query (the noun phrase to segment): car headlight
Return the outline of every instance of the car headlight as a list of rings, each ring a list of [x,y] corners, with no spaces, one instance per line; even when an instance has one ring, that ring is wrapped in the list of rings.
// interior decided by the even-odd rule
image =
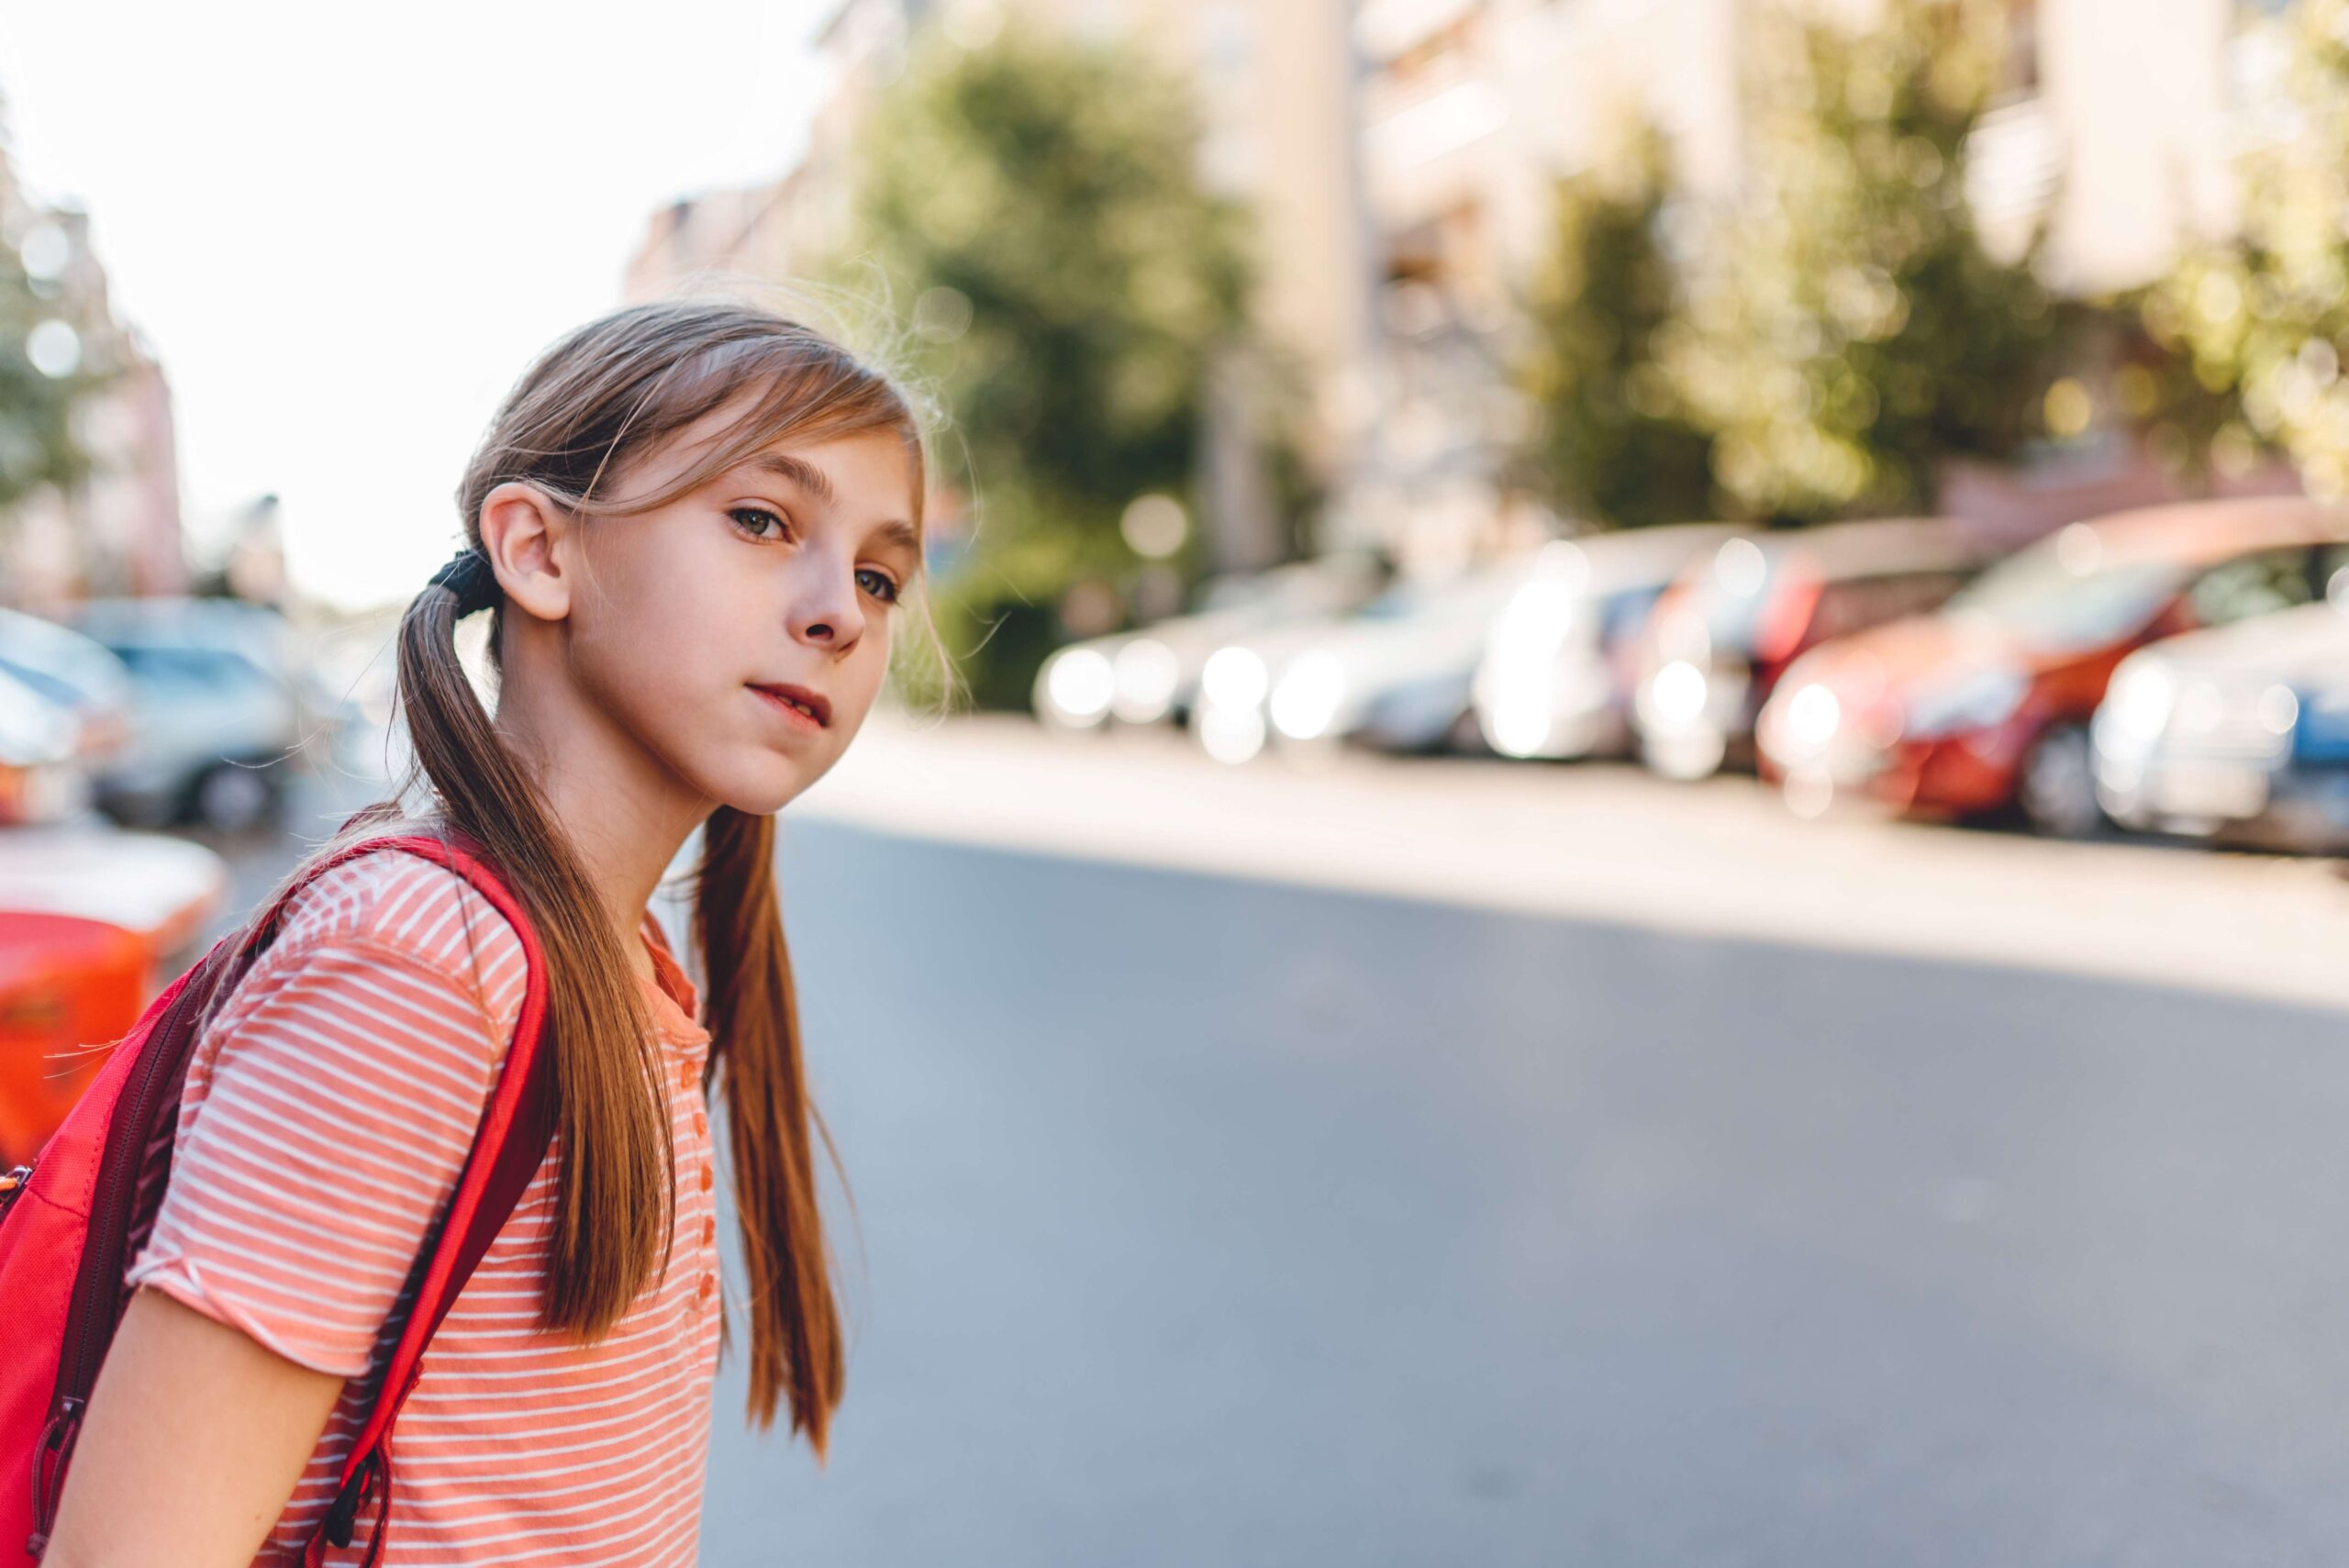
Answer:
[[[1214,706],[1234,712],[1253,711],[1264,699],[1270,683],[1264,658],[1246,647],[1232,645],[1217,650],[1204,664],[1201,674],[1201,694]]]
[[[1577,626],[1581,600],[1570,584],[1556,577],[1542,576],[1526,583],[1516,594],[1490,632],[1489,656],[1503,667],[1546,664]]]
[[[1675,660],[1665,664],[1654,673],[1648,693],[1650,711],[1664,727],[1678,728],[1692,724],[1705,714],[1709,695],[1709,681],[1705,671],[1687,660]]]
[[[1274,727],[1293,740],[1307,740],[1320,737],[1330,727],[1345,695],[1345,675],[1338,658],[1327,652],[1308,652],[1291,662],[1271,692],[1269,712]]]
[[[1790,747],[1807,755],[1823,751],[1832,740],[1842,722],[1842,704],[1833,691],[1821,683],[1805,683],[1791,696],[1785,710],[1784,733]]]
[[[1053,656],[1042,673],[1046,697],[1052,710],[1065,723],[1082,725],[1096,722],[1108,711],[1116,684],[1110,661],[1097,649],[1069,648]]]
[[[1171,705],[1180,675],[1179,660],[1165,644],[1151,638],[1139,638],[1120,648],[1114,661],[1114,710],[1120,718],[1132,723],[1151,723],[1163,717]]]
[[[2119,670],[2107,693],[2099,715],[2116,734],[2142,742],[2156,740],[2166,727],[2176,698],[2176,685],[2166,667],[2158,662],[2132,662]]]
[[[2030,690],[2031,682],[2025,673],[2009,667],[1980,668],[1924,690],[1907,702],[1903,734],[1911,739],[1935,740],[1966,730],[1995,728],[2012,717]]]
[[[2278,684],[2271,685],[2263,692],[2255,703],[2255,714],[2261,726],[2268,734],[2280,738],[2290,736],[2299,724],[2300,706],[2297,694],[2288,686]]]

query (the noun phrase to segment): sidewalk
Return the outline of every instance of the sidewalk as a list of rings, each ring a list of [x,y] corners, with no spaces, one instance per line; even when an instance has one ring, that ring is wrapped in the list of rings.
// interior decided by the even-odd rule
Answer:
[[[1747,778],[1677,788],[1628,767],[1520,764],[1483,758],[1398,759],[1348,754],[1319,769],[1274,756],[1237,768],[1210,762],[1177,731],[1068,735],[1005,714],[920,721],[875,711],[842,761],[789,809],[890,832],[1666,929],[2085,973],[2349,1009],[2349,886],[2324,863],[2132,843],[2067,844],[1847,815],[1805,823]]]

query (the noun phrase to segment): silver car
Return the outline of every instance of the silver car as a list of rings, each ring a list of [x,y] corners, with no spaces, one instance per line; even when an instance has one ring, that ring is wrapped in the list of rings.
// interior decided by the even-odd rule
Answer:
[[[228,601],[161,598],[94,601],[81,608],[75,625],[119,657],[131,676],[135,721],[129,745],[96,780],[100,801],[112,816],[139,826],[161,826],[188,817],[222,830],[246,830],[276,811],[301,734],[300,708],[287,672],[287,635],[282,617],[265,607]]]
[[[2091,726],[2099,800],[2117,823],[2140,829],[2324,852],[2349,848],[2349,594],[2332,603],[2318,603],[2162,641],[2132,653],[2119,666]]]
[[[1188,722],[1207,660],[1219,649],[1265,626],[1341,615],[1369,599],[1385,584],[1386,569],[1368,556],[1336,555],[1285,564],[1259,573],[1221,576],[1207,584],[1197,610],[1136,628],[1066,645],[1055,651],[1039,670],[1030,704],[1040,719],[1056,728],[1083,729],[1108,726]]]

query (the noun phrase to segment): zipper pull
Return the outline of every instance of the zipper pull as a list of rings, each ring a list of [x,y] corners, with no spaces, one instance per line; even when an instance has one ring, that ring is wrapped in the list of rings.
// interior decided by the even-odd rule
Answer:
[[[0,1217],[5,1217],[28,1184],[33,1173],[33,1166],[28,1163],[17,1166],[0,1177]]]
[[[72,1444],[86,1401],[79,1396],[65,1396],[45,1429],[32,1467],[33,1529],[27,1541],[26,1551],[36,1560],[45,1553]],[[50,1456],[56,1455],[53,1466]]]

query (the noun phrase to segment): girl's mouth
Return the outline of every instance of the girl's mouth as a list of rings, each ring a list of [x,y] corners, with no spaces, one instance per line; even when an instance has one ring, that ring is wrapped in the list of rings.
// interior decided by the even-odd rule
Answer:
[[[771,707],[784,716],[792,724],[811,732],[818,731],[825,727],[825,721],[806,704],[774,688],[754,685],[750,688]]]

